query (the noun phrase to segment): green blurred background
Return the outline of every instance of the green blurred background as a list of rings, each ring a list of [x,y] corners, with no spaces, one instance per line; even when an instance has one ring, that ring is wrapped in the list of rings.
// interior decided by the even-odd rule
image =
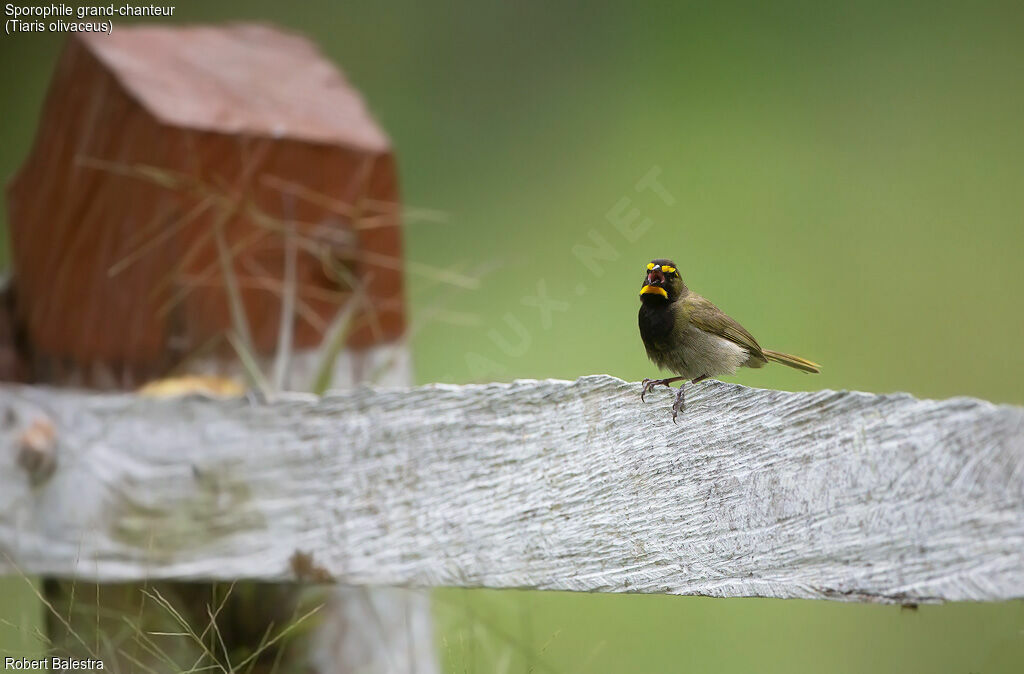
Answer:
[[[174,21],[269,20],[310,35],[359,87],[397,147],[406,205],[446,213],[444,224],[410,216],[406,240],[409,260],[483,275],[478,290],[456,290],[414,274],[410,278],[417,380],[451,382],[609,373],[632,381],[651,374],[634,323],[642,268],[651,257],[674,257],[689,284],[739,319],[767,346],[803,355],[825,365],[815,378],[779,367],[743,373],[736,382],[784,389],[845,388],[940,397],[967,395],[1024,404],[1024,270],[1024,4],[1019,2],[687,3],[302,2],[251,1],[243,3],[179,2]],[[814,602],[445,590],[436,594],[441,658],[449,672],[529,671],[1024,672],[1024,603],[952,605],[917,610]],[[10,177],[30,147],[39,108],[63,38],[55,35],[0,36],[0,176]],[[0,616],[16,625],[33,605],[22,581],[3,581]],[[574,255],[574,247],[594,245],[603,239],[608,257],[592,270]],[[0,624],[0,648],[23,648],[29,631]],[[564,303],[546,319],[529,301],[541,291]],[[671,199],[635,187],[653,169]],[[627,237],[609,220],[635,208],[634,235]]]

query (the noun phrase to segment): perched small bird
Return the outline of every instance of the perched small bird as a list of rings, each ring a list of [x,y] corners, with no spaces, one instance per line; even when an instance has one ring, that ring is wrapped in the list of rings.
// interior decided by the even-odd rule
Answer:
[[[640,294],[639,329],[649,358],[660,368],[671,370],[679,376],[662,379],[644,379],[641,399],[656,386],[682,381],[673,406],[673,422],[685,405],[685,381],[696,383],[710,377],[732,374],[741,366],[760,368],[769,361],[779,363],[810,373],[819,373],[819,365],[802,358],[761,348],[753,336],[737,322],[705,298],[688,290],[673,261],[666,259],[655,259],[647,265],[644,281]]]

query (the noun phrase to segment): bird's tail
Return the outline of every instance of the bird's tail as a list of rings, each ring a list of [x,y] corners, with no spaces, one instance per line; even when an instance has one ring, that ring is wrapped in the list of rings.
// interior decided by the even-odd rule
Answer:
[[[820,366],[814,362],[795,356],[775,351],[764,349],[763,352],[764,356],[770,361],[782,364],[809,373],[820,373]]]

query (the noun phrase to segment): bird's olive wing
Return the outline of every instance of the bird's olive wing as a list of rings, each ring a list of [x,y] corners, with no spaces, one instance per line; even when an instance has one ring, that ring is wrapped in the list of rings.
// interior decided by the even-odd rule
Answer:
[[[723,312],[710,301],[698,295],[692,293],[683,299],[683,309],[686,313],[690,322],[703,331],[717,335],[733,342],[747,350],[752,354],[763,358],[763,352],[756,340],[744,327]]]

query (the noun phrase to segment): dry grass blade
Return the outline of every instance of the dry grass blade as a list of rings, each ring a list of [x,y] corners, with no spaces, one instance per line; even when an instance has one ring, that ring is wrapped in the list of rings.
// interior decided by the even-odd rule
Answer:
[[[150,298],[154,298],[160,295],[173,282],[182,278],[182,272],[204,249],[208,242],[214,238],[212,230],[195,238],[179,260],[170,274],[155,285],[150,294]],[[219,263],[219,258],[199,271],[193,278],[199,279],[193,285],[176,288],[174,294],[158,310],[158,315],[165,316],[178,304],[184,300],[194,286],[214,279]],[[228,249],[231,257],[233,258],[250,246],[254,245],[267,236],[265,231],[257,230],[250,233],[236,242]]]
[[[233,581],[228,586],[228,588],[223,597],[218,604],[216,609],[211,617],[211,622],[203,631],[200,636],[200,638],[205,638],[211,627],[223,610],[231,596],[237,583]],[[216,589],[216,586],[214,586],[214,593]]]
[[[99,643],[101,640],[108,653],[121,655],[127,659],[128,655],[124,650],[117,647],[107,635],[99,633],[97,635],[97,651],[99,651]],[[111,668],[115,674],[120,674],[121,670],[118,658],[114,657],[109,660],[112,664]],[[156,674],[154,670],[141,663],[142,668],[147,670],[151,674]],[[107,661],[104,661],[105,666]]]
[[[257,651],[262,651],[266,646],[268,639],[269,639],[274,627],[274,623],[272,620],[265,629],[257,646]],[[256,664],[256,660],[254,658],[246,668],[244,674],[251,674],[252,671]]]
[[[367,252],[364,256],[367,262],[395,270],[403,269],[407,272],[465,289],[477,289],[479,285],[479,279],[445,269],[441,269],[414,261],[402,260],[386,255],[371,252]]]
[[[307,620],[317,613],[323,608],[323,603],[316,606],[296,620],[291,623],[259,649],[250,654],[237,665],[237,669],[244,667],[256,659],[266,650],[287,636]]]
[[[312,189],[304,185],[270,174],[261,176],[261,182],[268,187],[279,190],[283,194],[298,198],[347,218],[354,218],[356,211],[355,207],[345,202]]]
[[[322,395],[329,387],[332,381],[335,365],[349,334],[357,309],[365,300],[365,294],[361,288],[354,293],[349,301],[335,316],[319,348],[321,355],[316,373],[309,389],[316,395]]]
[[[215,654],[209,649],[204,640],[197,635],[186,620],[168,600],[163,597],[159,590],[153,588],[153,591],[144,591],[148,597],[164,609],[182,628],[185,632],[200,648],[216,667],[216,668],[227,674],[228,670],[217,658]]]
[[[144,164],[129,164],[96,158],[80,156],[76,158],[77,164],[84,167],[107,171],[116,175],[141,179],[169,189],[180,189],[184,187],[195,187],[201,183],[187,174]]]
[[[234,349],[253,386],[262,393],[265,397],[269,396],[272,390],[261,369],[257,360],[254,355],[237,336],[234,332],[228,332],[227,337],[228,341]]]
[[[358,256],[361,261],[397,271],[404,270],[431,279],[459,287],[470,289],[476,289],[479,285],[478,280],[446,269],[442,269],[421,263],[412,262],[395,256],[367,251],[352,249],[353,257]],[[253,222],[279,233],[283,230],[284,226],[273,216],[260,209],[252,203],[245,203],[245,213],[251,217]],[[341,238],[345,236],[344,230],[339,230],[336,235]],[[333,243],[348,244],[347,240],[340,240]],[[318,240],[316,244],[323,245]],[[329,238],[327,242],[332,243]]]
[[[261,273],[254,273],[253,270],[262,268],[259,264],[252,260],[246,260],[244,264],[246,268],[247,275],[239,277],[239,287],[245,289],[264,290],[279,296],[284,292],[283,284],[268,275]],[[296,315],[319,332],[326,331],[327,324],[308,303],[297,297],[293,308]],[[303,294],[311,298],[340,304],[348,297],[347,293],[327,290],[306,284],[297,284],[297,288],[302,290]],[[193,288],[200,287],[220,288],[219,283],[213,279],[201,279],[197,277],[186,276],[181,279],[183,285],[189,285]]]
[[[252,351],[253,347],[251,332],[234,269],[233,257],[228,249],[224,232],[224,226],[233,211],[224,210],[219,220],[214,223],[214,238],[216,243],[219,261],[233,326],[235,332],[241,339],[247,350]]]
[[[95,628],[97,642],[96,647],[97,653],[99,650],[99,642],[101,637],[99,609],[100,605],[100,589],[99,584],[95,584],[95,594],[96,616]],[[79,553],[80,555],[81,540],[79,543]]]
[[[230,655],[229,653],[219,626],[214,615],[214,614],[207,605],[207,614],[210,619],[210,624],[214,635],[221,648],[224,655],[224,661],[228,670],[232,672],[235,671],[230,662]]]
[[[210,197],[206,197],[198,203],[191,210],[184,214],[152,236],[143,241],[140,245],[117,262],[108,269],[108,277],[116,276],[140,259],[144,255],[170,238],[182,228],[192,222],[212,206],[214,200]]]
[[[247,259],[243,262],[245,274],[239,276],[239,287],[243,289],[255,289],[269,291],[279,296],[284,294],[284,284],[280,281],[271,277],[262,265],[251,259]],[[307,283],[296,283],[296,288],[302,296],[326,302],[343,303],[349,296],[351,291],[339,289],[335,290]],[[197,274],[195,275],[183,275],[178,279],[182,284],[194,287],[218,287],[218,282],[214,279]],[[302,299],[297,297],[296,302],[298,306],[302,304]],[[313,311],[307,304],[307,310]]]
[[[449,310],[438,307],[428,307],[418,313],[421,325],[434,321],[447,324],[456,327],[465,327],[470,328],[479,327],[482,323],[482,316],[479,314]]]
[[[426,222],[438,224],[443,224],[449,222],[450,218],[449,213],[439,210],[420,207],[402,207],[393,202],[384,202],[366,198],[365,203],[368,208],[372,210],[378,210],[391,212],[401,208],[402,218],[403,222],[407,223]]]
[[[226,605],[235,588],[235,582],[230,583],[226,592],[222,598],[212,616],[210,621],[200,635],[200,639],[204,639],[214,624]],[[190,672],[196,671],[204,656],[200,655],[189,669]],[[214,585],[214,593],[216,587]]]
[[[284,273],[278,337],[272,377],[272,385],[275,391],[284,390],[289,369],[293,342],[297,292],[296,271],[297,247],[295,241],[294,225],[289,225],[284,236]]]
[[[394,216],[400,211],[404,222],[408,224],[417,222],[446,223],[449,219],[448,214],[442,211],[424,208],[403,207],[396,202],[376,200],[364,196],[359,200],[363,213],[358,213],[358,209],[353,205],[327,194],[275,175],[266,174],[261,177],[261,182],[267,186],[352,220],[359,219],[351,225],[355,230],[371,229],[383,226],[395,226]]]
[[[141,661],[129,653],[123,651],[119,654],[132,664],[144,670],[149,674],[162,674]],[[172,662],[171,665],[176,667],[175,663]]]
[[[52,644],[51,640],[39,630],[38,626],[33,626],[32,630],[28,631],[28,634],[37,640],[43,645],[47,646],[51,646]],[[24,630],[23,626],[16,625],[9,620],[0,618],[0,624],[9,627],[13,630],[20,633]]]

